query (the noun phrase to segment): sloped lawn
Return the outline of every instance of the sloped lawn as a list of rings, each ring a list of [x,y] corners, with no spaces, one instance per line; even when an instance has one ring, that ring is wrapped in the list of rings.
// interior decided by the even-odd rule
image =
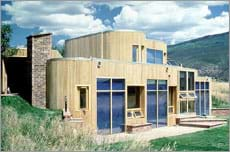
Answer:
[[[229,149],[229,125],[224,126],[207,130],[195,133],[177,136],[174,137],[162,138],[150,141],[151,150],[152,149],[157,150],[161,150],[162,147],[166,147],[168,146],[177,151],[185,151],[183,150],[190,151],[228,151]]]

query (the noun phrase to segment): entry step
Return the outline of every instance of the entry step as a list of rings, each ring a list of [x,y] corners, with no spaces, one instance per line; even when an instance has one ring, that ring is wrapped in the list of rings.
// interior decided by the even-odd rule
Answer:
[[[146,123],[144,124],[134,124],[126,125],[127,131],[127,133],[135,133],[145,131],[151,130],[152,128],[152,124],[150,123]]]

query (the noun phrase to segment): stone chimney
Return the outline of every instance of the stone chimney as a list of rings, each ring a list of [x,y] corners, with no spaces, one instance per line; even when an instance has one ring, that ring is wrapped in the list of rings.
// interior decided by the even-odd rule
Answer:
[[[48,34],[44,34],[32,35],[27,37],[27,44],[28,58],[31,62],[31,82],[32,80],[31,93],[32,97],[31,102],[33,106],[35,106],[45,108],[46,106],[46,65],[47,61],[49,58],[50,50],[51,52],[52,40],[51,33],[46,33]]]

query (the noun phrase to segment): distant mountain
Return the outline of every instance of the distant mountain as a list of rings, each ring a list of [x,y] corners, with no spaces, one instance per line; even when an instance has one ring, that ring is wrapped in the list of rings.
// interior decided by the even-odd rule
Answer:
[[[173,60],[177,61],[177,63],[181,63],[184,66],[198,69],[200,75],[204,76],[204,75],[208,76],[213,77],[220,80],[228,81],[229,67],[228,61],[229,57],[229,32],[214,35],[210,35],[196,39],[195,39],[177,44],[168,46],[168,57]]]

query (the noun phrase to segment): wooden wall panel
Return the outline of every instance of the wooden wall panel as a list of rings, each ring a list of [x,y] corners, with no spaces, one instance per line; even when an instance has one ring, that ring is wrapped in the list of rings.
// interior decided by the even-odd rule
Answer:
[[[164,42],[146,39],[144,33],[140,32],[120,31],[114,31],[110,32],[106,32],[88,35],[89,36],[83,36],[78,38],[72,39],[67,40],[66,43],[65,57],[90,57],[90,56],[98,58],[110,59],[124,61],[132,62],[132,46],[134,45],[139,45],[138,62],[140,62],[146,63],[146,48],[151,48],[164,51],[163,52],[163,63],[166,64],[167,62],[167,46]],[[141,53],[141,46],[144,46],[144,49]],[[142,55],[142,59],[141,61],[141,57]]]
[[[67,96],[69,102],[70,110],[74,117],[84,117],[84,122],[92,125],[92,129],[96,129],[97,125],[97,121],[96,114],[97,110],[96,97],[96,78],[104,77],[115,78],[124,78],[126,81],[126,85],[138,85],[146,87],[146,83],[147,79],[168,80],[169,86],[178,86],[178,71],[185,70],[196,71],[193,69],[179,67],[162,65],[155,65],[124,62],[94,59],[75,59],[53,59],[48,62],[48,76],[47,93],[49,96],[47,97],[50,107],[56,109],[64,109],[64,97]],[[78,102],[76,98],[76,85],[88,85],[90,88],[90,94],[89,109],[83,114],[81,110],[76,109],[76,102]],[[142,118],[144,119],[136,120],[139,122],[146,122],[146,117]],[[141,106],[146,107],[146,102]],[[99,68],[98,63],[101,62],[101,66]],[[126,121],[130,123],[134,121],[128,120]],[[146,95],[142,97],[146,99]],[[146,111],[144,110],[144,114],[146,115]],[[167,76],[170,75],[170,77]]]

